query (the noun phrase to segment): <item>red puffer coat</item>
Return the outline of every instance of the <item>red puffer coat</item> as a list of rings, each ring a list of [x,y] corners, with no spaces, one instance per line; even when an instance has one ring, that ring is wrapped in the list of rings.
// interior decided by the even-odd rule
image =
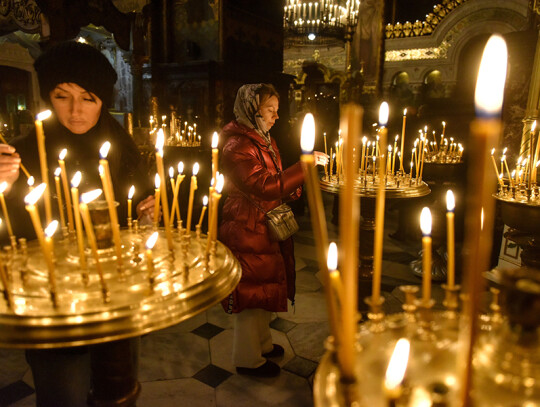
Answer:
[[[304,177],[300,162],[281,172],[281,159],[275,142],[272,138],[272,147],[276,153],[278,168],[274,164],[270,151],[263,139],[256,131],[233,120],[223,128],[221,136],[225,141],[221,158],[221,169],[225,176],[226,191],[228,195],[224,203],[222,217],[219,229],[219,240],[225,244],[239,260],[242,268],[241,281],[231,295],[221,303],[227,313],[236,313],[248,308],[260,308],[268,311],[283,312],[287,310],[287,298],[293,301],[295,292],[295,264],[292,238],[279,242],[270,240],[264,213],[239,192],[239,188],[267,211],[277,207],[283,200],[298,199],[300,195]]]

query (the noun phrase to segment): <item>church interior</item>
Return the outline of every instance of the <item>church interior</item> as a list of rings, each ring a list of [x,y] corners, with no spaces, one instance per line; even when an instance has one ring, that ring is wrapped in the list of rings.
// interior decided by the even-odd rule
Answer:
[[[42,238],[46,206],[33,242],[9,234],[0,255],[0,407],[55,406],[39,402],[40,386],[30,367],[27,350],[45,350],[70,349],[78,356],[74,364],[89,367],[75,379],[65,372],[65,387],[82,380],[88,385],[77,406],[339,406],[461,406],[540,407],[540,185],[536,182],[540,145],[536,123],[540,110],[540,2],[529,0],[0,0],[0,135],[4,144],[39,132],[37,115],[46,109],[33,61],[53,45],[68,40],[90,45],[103,53],[118,75],[108,110],[138,147],[139,161],[158,172],[163,184],[154,186],[165,216],[149,227],[110,219],[110,245],[96,249],[73,229]],[[237,93],[242,84],[271,83],[279,95],[279,117],[270,133],[278,148],[284,172],[300,160],[305,180],[300,198],[289,203],[300,230],[293,235],[297,294],[285,312],[272,312],[270,324],[273,339],[285,352],[271,359],[281,370],[275,378],[239,374],[232,357],[236,320],[221,307],[242,278],[242,268],[217,233],[223,204],[218,169],[223,148],[213,137],[235,118]],[[494,112],[480,105],[480,77],[485,71],[488,104],[501,95]],[[81,279],[81,260],[85,252],[91,266],[89,283]],[[314,151],[324,152],[329,161],[310,170]],[[9,225],[8,211],[0,183],[1,220]],[[126,191],[117,201],[131,213],[131,198]],[[145,240],[152,231],[160,232],[156,249]],[[329,242],[338,244],[336,264],[330,262]],[[486,62],[490,44],[500,44],[493,60]],[[304,148],[304,138],[311,130],[313,137],[311,149]],[[117,275],[115,267],[124,258],[126,271]],[[55,178],[51,174],[35,173],[36,179]],[[316,127],[307,129],[309,113]],[[76,352],[81,348],[94,348],[89,354]],[[70,199],[66,184],[64,205]]]

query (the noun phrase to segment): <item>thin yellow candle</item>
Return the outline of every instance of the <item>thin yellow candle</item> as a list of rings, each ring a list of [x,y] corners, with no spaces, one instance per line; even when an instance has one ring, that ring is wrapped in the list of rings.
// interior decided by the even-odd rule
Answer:
[[[68,217],[68,228],[70,233],[74,231],[74,225],[72,208],[70,194],[68,184],[68,180],[66,168],[65,163],[65,158],[68,150],[64,149],[60,152],[58,162],[61,169],[61,174],[60,174],[62,182],[64,194],[66,201],[66,209]]]
[[[217,132],[214,132],[212,137],[212,141],[211,145],[212,149],[212,178],[216,180],[216,174],[218,170],[218,165],[219,151],[217,147],[218,147],[219,137]]]
[[[2,282],[4,297],[7,303],[8,308],[12,308],[13,306],[13,299],[12,297],[10,285],[5,267],[0,256],[0,281]],[[0,218],[0,225],[2,224],[2,220]]]
[[[324,132],[323,135],[324,140],[325,154],[327,154],[328,156],[327,143],[326,132]]]
[[[406,125],[407,109],[405,108],[403,112],[402,130],[401,139],[401,144],[400,151],[403,152],[404,150],[404,141],[405,137]],[[400,171],[404,172],[403,164],[403,160],[401,160],[400,169]]]
[[[2,212],[5,220],[8,233],[9,237],[13,244],[14,235],[8,212],[4,196],[4,193],[7,188],[8,185],[6,181],[4,181],[0,183],[0,203],[2,208]]]
[[[502,181],[499,177],[499,173],[496,162],[494,156],[495,148],[493,148],[491,152],[491,157],[494,169],[498,180],[501,186],[503,186],[504,185]]]
[[[155,178],[155,196],[154,213],[154,217],[153,221],[155,226],[157,227],[159,221],[160,199],[161,194],[160,189],[161,180],[159,174],[156,173]]]
[[[37,143],[39,156],[42,182],[46,184],[46,187],[44,193],[44,200],[46,219],[49,224],[52,220],[52,211],[50,193],[50,189],[48,177],[48,168],[46,156],[45,141],[45,137],[43,129],[43,121],[50,117],[52,113],[49,109],[38,114],[35,122]]]
[[[496,181],[489,174],[489,155],[491,148],[497,145],[502,129],[500,117],[502,107],[506,75],[507,57],[507,49],[505,41],[501,36],[493,35],[487,42],[480,65],[475,94],[476,119],[471,123],[471,150],[477,154],[470,160],[467,190],[476,191],[467,200],[467,210],[464,247],[467,247],[467,255],[464,260],[464,275],[466,279],[465,285],[469,300],[465,303],[464,312],[466,316],[464,327],[460,330],[463,349],[459,354],[465,359],[460,365],[465,367],[464,371],[457,375],[463,379],[460,405],[467,407],[472,404],[470,393],[472,382],[472,358],[474,346],[477,338],[481,296],[485,282],[482,272],[489,269],[492,247],[494,212],[494,200],[492,196]],[[483,212],[485,216],[482,223],[479,215]]]
[[[407,367],[410,349],[410,341],[404,338],[402,338],[397,341],[387,368],[383,387],[386,398],[387,397],[389,405],[395,405],[396,402],[402,394],[402,383]]]
[[[131,185],[131,186],[128,192],[128,197],[127,201],[128,209],[127,216],[128,220],[131,220],[132,218],[132,200],[134,195],[135,189],[134,185]]]
[[[147,240],[145,245],[146,249],[145,255],[146,259],[148,277],[151,284],[153,284],[153,275],[155,271],[154,264],[152,249],[153,249],[158,238],[158,231],[154,231]]]
[[[537,163],[539,158],[540,150],[540,134],[537,138],[536,146],[535,150],[532,164],[533,168],[532,182],[536,182],[537,180]]]
[[[332,298],[333,293],[331,289],[330,277],[328,273],[328,262],[330,261],[337,266],[337,252],[330,260],[330,252],[327,259],[326,253],[328,249],[328,239],[326,221],[318,177],[314,161],[313,151],[315,139],[315,122],[312,113],[307,113],[303,121],[301,136],[301,150],[302,148],[301,162],[304,173],[307,196],[318,260],[321,273],[327,307],[329,311],[330,325],[331,335],[337,340],[341,336],[338,331],[340,323],[338,323],[335,305],[336,300]]]
[[[445,134],[446,122],[444,121],[442,121],[442,131],[441,138],[444,139]]]
[[[82,176],[80,171],[77,171],[73,177],[71,181],[71,196],[73,201],[74,215],[75,224],[77,239],[79,254],[79,265],[82,270],[86,270],[87,266],[86,260],[86,256],[84,250],[83,226],[82,225],[79,204],[79,193],[78,188],[81,181]]]
[[[64,212],[62,196],[62,192],[60,184],[60,175],[62,171],[60,167],[57,167],[54,174],[55,182],[55,186],[59,211],[61,222],[61,228],[63,231],[66,227],[65,217]]]
[[[428,207],[424,207],[421,212],[420,223],[421,230],[423,235],[422,240],[422,301],[427,305],[431,299],[431,266],[432,262],[431,259],[432,255],[431,250],[432,250],[431,227],[432,220],[431,219],[431,213]]]
[[[190,185],[190,191],[188,205],[188,209],[186,225],[186,231],[189,235],[191,226],[194,194],[196,189],[198,188],[197,183],[197,174],[199,170],[199,164],[196,162],[193,167],[191,180]]]
[[[115,199],[109,165],[107,157],[111,144],[107,141],[101,146],[100,153],[101,158],[99,161],[99,172],[102,183],[106,201],[107,201],[111,225],[117,258],[117,263],[120,270],[123,266],[122,251],[119,226],[117,211],[115,205]]]
[[[103,269],[101,264],[95,235],[92,222],[87,204],[98,198],[102,193],[102,189],[97,189],[86,193],[81,194],[79,207],[81,216],[85,227],[88,243],[90,246],[102,288],[104,302],[109,302],[108,291],[104,277]]]
[[[178,173],[175,184],[175,188],[173,194],[173,198],[171,212],[171,225],[173,224],[175,215],[176,213],[178,225],[180,225],[181,220],[179,206],[179,197],[178,197],[180,185],[186,176],[183,173],[184,165],[181,160],[178,164]]]
[[[39,213],[35,205],[38,200],[40,199],[47,187],[47,183],[42,183],[35,188],[28,194],[24,198],[26,211],[28,211],[37,237],[41,247],[44,247],[44,236],[40,218]]]
[[[165,231],[167,239],[169,251],[173,251],[174,248],[170,223],[168,201],[166,184],[161,190],[161,198],[163,210],[163,215]],[[156,166],[161,179],[166,180],[165,176],[163,160],[164,133],[162,129],[159,129],[158,134],[155,145],[156,151],[155,155],[156,159]]]
[[[362,170],[364,169],[364,165],[366,146],[367,138],[365,135],[362,139],[362,147],[361,160],[360,169]]]
[[[201,214],[199,219],[198,226],[200,228],[202,224],[207,207],[208,203],[208,196],[205,195],[203,198],[203,207],[201,211]]]
[[[510,187],[513,187],[513,178],[509,170],[506,159],[506,155],[503,155],[501,158],[501,164],[504,163],[504,166],[507,172],[507,177],[508,175]]]
[[[447,214],[446,212],[447,226],[447,283],[449,288],[454,288],[455,282],[455,243],[454,222],[454,218],[455,198],[452,190],[448,190],[446,196]]]
[[[357,172],[353,156],[356,147],[355,142],[357,135],[362,133],[361,125],[363,114],[361,106],[354,104],[346,104],[343,108],[340,124],[342,131],[343,148],[339,146],[343,153],[343,159],[342,164],[343,168],[344,186],[340,189],[339,216],[340,240],[342,244],[342,249],[345,257],[342,268],[344,290],[343,313],[343,329],[342,344],[344,352],[341,365],[342,378],[346,380],[351,381],[355,379],[354,369],[355,363],[355,336],[357,331],[358,281],[358,248],[360,209],[359,197],[354,188]]]
[[[326,267],[321,270],[321,273],[328,272],[328,284],[325,288],[327,295],[326,294],[328,311],[330,331],[334,339],[334,345],[337,350],[339,363],[342,364],[341,360],[345,356],[340,345],[341,339],[341,329],[342,325],[341,316],[341,308],[340,301],[343,297],[343,287],[340,273],[337,266],[338,264],[338,251],[336,243],[331,242],[328,248]]]
[[[221,193],[224,183],[224,178],[222,174],[219,174],[218,177],[216,187],[210,199],[212,203],[209,219],[208,234],[207,238],[206,255],[208,255],[210,251],[211,243],[215,241],[217,237],[217,225],[218,221],[217,217],[219,212],[217,211],[219,200],[221,197]]]
[[[384,222],[385,196],[386,188],[383,181],[384,177],[384,166],[381,161],[379,164],[379,182],[376,195],[374,244],[374,255],[372,289],[372,303],[376,305],[380,303],[380,296],[382,272],[383,236],[384,238]],[[379,113],[379,119],[381,143],[385,144],[387,136],[387,124],[389,113],[389,108],[387,102],[383,102],[380,106]]]
[[[395,165],[395,159],[397,152],[397,142],[399,138],[399,135],[396,135],[393,147],[392,153],[392,161],[391,170],[392,174],[394,173]]]
[[[56,231],[58,226],[58,221],[54,220],[45,228],[44,234],[44,247],[42,247],[42,251],[44,255],[46,262],[48,270],[49,283],[50,289],[51,297],[54,307],[57,307],[57,291],[55,271],[54,262],[54,249],[52,237]]]

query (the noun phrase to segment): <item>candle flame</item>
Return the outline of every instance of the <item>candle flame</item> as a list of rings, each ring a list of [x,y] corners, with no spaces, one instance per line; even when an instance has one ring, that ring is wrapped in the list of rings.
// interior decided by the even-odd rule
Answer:
[[[156,231],[157,232],[153,232],[147,240],[145,245],[148,250],[152,250],[158,238],[158,232]]]
[[[45,236],[49,238],[53,236],[56,231],[58,226],[58,222],[57,220],[53,220],[45,229],[44,232]]]
[[[208,204],[208,197],[206,194],[203,198],[203,206],[207,206]]]
[[[164,132],[162,128],[160,128],[157,133],[155,146],[156,150],[160,153],[162,153],[163,149],[164,141],[165,135],[164,137]]]
[[[216,189],[217,193],[221,193],[224,185],[224,178],[223,174],[218,174],[217,176],[217,180]]]
[[[327,257],[327,266],[329,271],[333,271],[337,269],[338,257],[338,251],[337,246],[335,242],[331,242],[329,245]]]
[[[389,113],[389,107],[387,102],[382,102],[380,106],[379,113],[379,125],[383,127],[387,125]]]
[[[98,198],[102,193],[103,191],[100,189],[96,189],[82,194],[81,193],[80,200],[82,203],[87,204]]]
[[[155,178],[155,189],[159,189],[160,187],[161,181],[160,177],[158,173],[156,173]]]
[[[177,169],[178,167],[178,173],[181,174],[183,173],[184,169],[184,164],[181,160],[178,164]]]
[[[64,160],[67,154],[67,149],[65,148],[63,149],[62,149],[59,155],[59,160]]]
[[[46,183],[42,183],[35,188],[35,189],[25,196],[24,200],[27,205],[33,205],[39,200],[47,186],[47,184]]]
[[[52,114],[51,110],[46,110],[41,112],[36,115],[36,120],[41,121],[48,119]]]
[[[169,167],[169,174],[170,178],[173,178],[174,176],[174,169],[171,165],[171,167]]]
[[[454,211],[455,207],[455,198],[452,190],[447,190],[446,196],[446,200],[447,210],[451,212]]]
[[[9,184],[5,181],[4,181],[0,183],[0,194],[4,194],[2,193],[7,189],[8,185]]]
[[[128,199],[132,199],[134,195],[135,189],[134,185],[131,185],[131,186],[128,193]]]
[[[199,163],[197,162],[195,162],[193,166],[192,173],[193,176],[196,176],[198,174],[199,170]]]
[[[491,155],[493,156],[495,152],[495,148],[494,147],[491,151]]]
[[[74,175],[71,181],[71,183],[72,187],[77,188],[78,188],[82,178],[82,175],[80,171],[77,171]]]
[[[301,149],[304,154],[311,154],[313,150],[314,146],[315,138],[315,123],[313,114],[307,113],[304,118],[301,133]]]
[[[395,137],[395,141],[398,141],[399,137],[399,135],[396,135]]]
[[[27,181],[27,185],[31,187],[33,186],[35,182],[35,178],[32,176],[30,176]]]
[[[424,207],[422,210],[420,218],[420,225],[423,235],[426,236],[430,235],[431,233],[432,220],[431,215],[430,209],[428,207]]]
[[[403,116],[406,116],[407,114],[407,109],[406,107],[403,111]]]
[[[507,148],[506,146],[503,150],[503,155],[506,153],[507,149]]]
[[[507,67],[507,48],[505,40],[499,35],[492,35],[485,46],[479,70],[475,93],[475,106],[478,114],[491,117],[500,115],[503,99]]]
[[[102,146],[100,149],[100,155],[102,159],[106,159],[110,149],[111,145],[112,144],[108,141],[106,141]]]
[[[397,388],[403,380],[408,363],[410,348],[410,343],[406,338],[402,338],[397,341],[395,346],[387,368],[384,383],[386,388],[391,390]]]
[[[57,177],[59,177],[61,174],[61,168],[59,167],[57,167],[54,172],[54,176]]]
[[[219,137],[217,132],[213,132],[211,146],[214,149],[218,147]]]
[[[367,138],[365,135],[362,139],[362,143],[365,144],[366,144],[367,140]]]

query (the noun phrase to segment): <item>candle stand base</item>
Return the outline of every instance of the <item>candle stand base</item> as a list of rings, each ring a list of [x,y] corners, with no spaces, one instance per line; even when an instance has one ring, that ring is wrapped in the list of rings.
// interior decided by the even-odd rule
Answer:
[[[457,319],[458,315],[458,310],[459,304],[458,297],[461,287],[458,285],[448,286],[446,283],[441,285],[445,292],[445,297],[443,301],[443,305],[445,306],[446,310],[446,317],[450,319]]]

